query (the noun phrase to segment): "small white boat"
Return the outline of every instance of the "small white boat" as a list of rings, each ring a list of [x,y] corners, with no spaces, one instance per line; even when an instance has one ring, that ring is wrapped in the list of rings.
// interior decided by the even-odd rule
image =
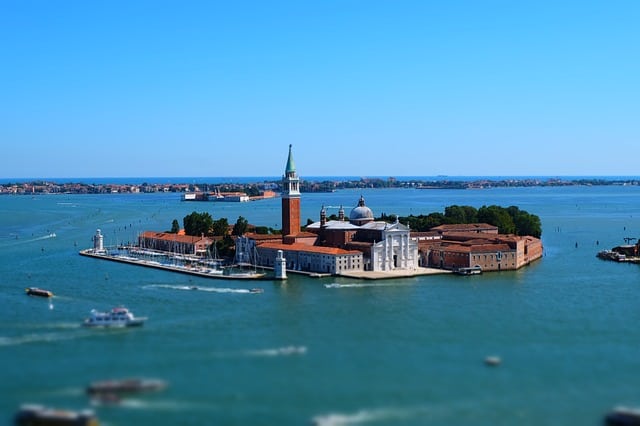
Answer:
[[[481,274],[482,272],[482,268],[478,265],[471,267],[463,267],[457,268],[453,270],[453,273],[459,275],[474,275]]]
[[[99,422],[93,411],[88,410],[78,411],[64,410],[46,407],[41,405],[31,404],[26,404],[21,406],[14,419],[14,424],[18,426],[46,425],[75,426],[98,426]]]
[[[133,313],[123,307],[117,307],[108,312],[100,312],[96,310],[92,310],[89,318],[85,319],[83,325],[89,327],[127,327],[142,326],[147,317],[134,317]]]
[[[497,366],[501,364],[502,362],[501,358],[498,356],[487,356],[484,361],[486,366]]]

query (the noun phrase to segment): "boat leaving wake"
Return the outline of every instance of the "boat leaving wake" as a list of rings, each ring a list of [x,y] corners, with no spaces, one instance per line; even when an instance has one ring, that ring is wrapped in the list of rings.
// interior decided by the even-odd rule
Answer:
[[[220,293],[237,293],[248,294],[253,292],[249,289],[240,289],[226,288],[208,287],[198,286],[178,285],[156,284],[142,286],[144,289],[155,288],[162,288],[178,290],[199,291],[211,292]]]
[[[156,400],[152,401],[141,399],[125,398],[110,404],[105,404],[97,400],[92,400],[91,403],[94,406],[113,405],[120,407],[131,409],[161,411],[169,411],[174,412],[198,410],[205,410],[209,408],[209,405],[170,400]]]
[[[214,354],[214,356],[223,358],[240,357],[269,357],[288,356],[305,355],[307,352],[307,346],[293,346],[253,350],[249,350],[237,352],[223,352]]]
[[[307,346],[288,346],[284,347],[270,349],[256,350],[252,350],[244,352],[244,355],[249,356],[264,356],[268,357],[281,356],[302,355],[306,354],[307,350]]]
[[[374,287],[378,287],[399,286],[403,284],[395,283],[379,284],[367,283],[348,283],[344,284],[336,283],[332,283],[328,284],[324,284],[325,288],[357,288]]]
[[[35,323],[23,324],[18,324],[14,325],[14,328],[19,329],[78,329],[82,328],[81,324],[74,322],[53,322],[40,324]]]
[[[15,346],[32,343],[39,343],[46,342],[44,343],[54,342],[77,339],[78,338],[89,337],[91,334],[83,333],[67,333],[51,332],[53,333],[29,334],[20,336],[6,337],[0,337],[0,347]]]
[[[51,233],[44,236],[29,239],[25,240],[19,239],[17,234],[15,235],[15,239],[11,239],[11,243],[2,246],[11,246],[23,244],[50,239],[52,238],[56,238],[58,236],[54,233]]]
[[[318,426],[331,426],[348,425],[368,423],[375,423],[383,421],[386,423],[390,422],[412,420],[424,420],[425,410],[424,408],[415,409],[415,408],[400,409],[396,408],[381,408],[377,409],[364,409],[351,414],[339,413],[332,413],[316,416],[311,419],[312,424]],[[417,424],[422,423],[418,421]]]

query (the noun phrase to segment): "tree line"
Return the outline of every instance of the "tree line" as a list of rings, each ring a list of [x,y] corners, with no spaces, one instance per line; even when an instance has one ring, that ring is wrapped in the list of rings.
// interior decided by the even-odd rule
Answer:
[[[419,232],[427,231],[434,227],[446,224],[461,224],[486,223],[498,227],[498,232],[502,234],[513,234],[523,236],[527,235],[540,238],[542,231],[541,221],[537,215],[531,214],[515,206],[503,207],[495,205],[483,206],[478,209],[471,206],[452,205],[445,208],[444,213],[436,212],[424,215],[399,216],[398,220],[412,229]],[[388,216],[383,213],[380,219],[388,221],[396,219],[395,215]]]

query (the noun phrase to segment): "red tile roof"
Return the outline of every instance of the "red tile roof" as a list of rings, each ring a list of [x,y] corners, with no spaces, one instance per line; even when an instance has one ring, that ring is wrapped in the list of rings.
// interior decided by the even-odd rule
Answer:
[[[499,227],[485,223],[472,223],[470,224],[445,224],[431,228],[432,231],[436,231],[449,232],[453,231],[466,232],[476,232],[479,230],[497,230]]]
[[[264,248],[287,251],[297,251],[311,253],[335,255],[361,254],[361,252],[357,250],[346,250],[338,248],[317,246],[312,246],[301,243],[287,244],[266,242],[258,245],[259,248]]]
[[[211,239],[207,237],[183,235],[163,232],[149,231],[145,231],[141,234],[141,238],[161,240],[174,242],[194,244],[203,240],[207,241],[211,241]]]

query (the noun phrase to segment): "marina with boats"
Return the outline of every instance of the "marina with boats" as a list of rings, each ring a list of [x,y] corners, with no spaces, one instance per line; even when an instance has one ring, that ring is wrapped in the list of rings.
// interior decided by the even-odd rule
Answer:
[[[194,244],[192,253],[184,250],[184,244],[168,246],[174,248],[179,246],[180,250],[167,250],[164,246],[159,249],[155,247],[147,247],[143,244],[135,245],[122,245],[114,247],[105,247],[100,229],[98,229],[92,239],[94,243],[93,248],[82,250],[78,254],[85,256],[101,259],[176,272],[209,278],[240,279],[260,279],[266,277],[266,272],[259,272],[255,266],[239,264],[225,265],[224,260],[217,257],[215,251],[212,255],[207,248],[197,250]],[[140,242],[147,241],[141,237]]]
[[[220,262],[204,258],[199,258],[145,250],[141,250],[131,247],[120,247],[113,250],[96,251],[92,248],[80,251],[80,255],[106,260],[159,269],[207,278],[234,279],[238,280],[247,279],[260,279],[267,278],[267,273],[239,265],[225,266]]]

